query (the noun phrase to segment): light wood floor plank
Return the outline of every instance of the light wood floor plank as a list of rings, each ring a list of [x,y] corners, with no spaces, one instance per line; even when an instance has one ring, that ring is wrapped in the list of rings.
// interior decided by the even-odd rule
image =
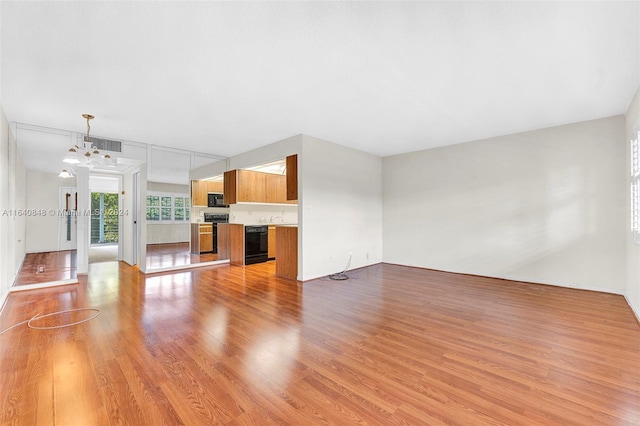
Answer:
[[[0,335],[0,425],[112,424],[221,425],[318,424],[441,425],[640,425],[640,327],[623,296],[382,264],[349,272],[350,280],[336,281],[325,278],[303,283],[277,278],[273,262],[242,267],[225,265],[186,271],[145,276],[122,262],[91,264],[89,275],[80,277],[77,285],[11,293],[0,318],[2,330],[36,315],[84,307],[100,308],[100,316],[80,325],[52,330],[32,330],[23,325]],[[82,317],[71,313],[40,320],[39,325],[59,325]],[[37,261],[54,269],[55,259],[40,257]]]

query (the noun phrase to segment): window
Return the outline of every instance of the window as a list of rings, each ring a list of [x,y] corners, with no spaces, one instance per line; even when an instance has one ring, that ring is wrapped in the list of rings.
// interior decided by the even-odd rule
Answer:
[[[189,197],[176,196],[174,199],[174,221],[186,221],[186,222],[190,221],[190,209],[191,205]]]
[[[630,213],[631,223],[631,231],[636,242],[640,244],[640,155],[639,151],[640,137],[640,130],[638,130],[630,143],[631,165],[630,163],[631,178],[630,190],[631,192],[630,197],[631,215]]]
[[[188,222],[190,219],[190,198],[186,197],[182,194],[148,193],[146,203],[146,217],[148,222],[168,223],[175,222]]]
[[[160,221],[160,211],[159,207],[160,203],[160,197],[155,195],[147,195],[147,200],[146,215],[147,221]]]
[[[170,221],[172,218],[172,197],[170,196],[161,196],[161,220],[164,221]]]
[[[100,244],[117,243],[119,239],[119,197],[117,193],[105,193],[91,192],[90,233],[90,244]]]

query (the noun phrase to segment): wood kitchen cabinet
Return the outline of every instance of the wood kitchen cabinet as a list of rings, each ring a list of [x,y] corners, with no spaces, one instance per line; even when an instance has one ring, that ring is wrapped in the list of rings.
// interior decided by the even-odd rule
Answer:
[[[293,200],[297,201],[298,197],[298,188],[297,165],[297,155],[293,155],[286,157],[286,200]]]
[[[245,265],[245,227],[241,224],[228,224],[229,232],[228,231],[229,256],[230,264],[235,265]]]
[[[213,225],[209,223],[205,224],[191,223],[191,253],[194,254],[209,253],[213,252]]]
[[[268,202],[272,203],[287,204],[296,204],[298,200],[287,200],[287,179],[285,175],[281,175],[271,174],[267,179],[268,190],[267,195]]]
[[[285,204],[296,204],[295,200],[291,201],[287,200],[286,193],[287,189],[286,184],[286,176],[239,169],[225,172],[224,177],[224,204],[234,204],[239,202],[256,203]]]
[[[264,203],[268,202],[267,193],[267,177],[265,173],[251,171],[249,170],[238,170],[237,202],[255,202]]]
[[[191,182],[191,197],[193,206],[207,206],[208,202],[207,181],[202,181],[195,180]]]
[[[265,193],[265,202],[274,203],[279,203],[286,202],[286,198],[281,195],[285,195],[286,189],[282,186],[284,176],[277,175],[273,174],[266,174],[266,172],[264,177],[266,190]]]
[[[223,182],[221,181],[205,181],[206,183],[207,193],[213,193],[222,194],[223,192]]]
[[[276,256],[276,227],[275,225],[272,225],[268,226],[268,258],[273,260]]]
[[[237,204],[237,174],[238,170],[232,170],[223,173],[223,201],[225,205],[233,204]]]
[[[230,249],[229,234],[230,224],[226,223],[217,223],[217,252],[218,260],[226,260],[230,258]]]
[[[279,276],[292,279],[297,279],[298,269],[298,242],[297,238],[298,234],[298,230],[297,226],[276,226],[276,239],[277,243],[276,250],[276,275]]]
[[[192,205],[195,206],[204,207],[208,206],[208,193],[223,193],[223,182],[219,181],[193,180],[195,181],[191,181],[191,193]]]
[[[208,253],[213,252],[213,224],[199,224],[199,239],[200,253]]]

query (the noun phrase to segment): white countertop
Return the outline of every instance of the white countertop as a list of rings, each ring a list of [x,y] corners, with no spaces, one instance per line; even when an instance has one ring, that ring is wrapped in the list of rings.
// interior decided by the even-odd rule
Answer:
[[[296,223],[281,223],[277,222],[279,223],[229,223],[232,224],[236,224],[248,226],[298,226],[298,224]]]

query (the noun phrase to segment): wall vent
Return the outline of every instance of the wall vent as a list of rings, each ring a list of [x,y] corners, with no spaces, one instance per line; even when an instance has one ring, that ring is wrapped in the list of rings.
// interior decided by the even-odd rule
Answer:
[[[88,136],[84,135],[84,142],[91,142],[98,150],[102,150],[114,152],[122,152],[122,141],[113,140],[105,139],[93,136]]]

